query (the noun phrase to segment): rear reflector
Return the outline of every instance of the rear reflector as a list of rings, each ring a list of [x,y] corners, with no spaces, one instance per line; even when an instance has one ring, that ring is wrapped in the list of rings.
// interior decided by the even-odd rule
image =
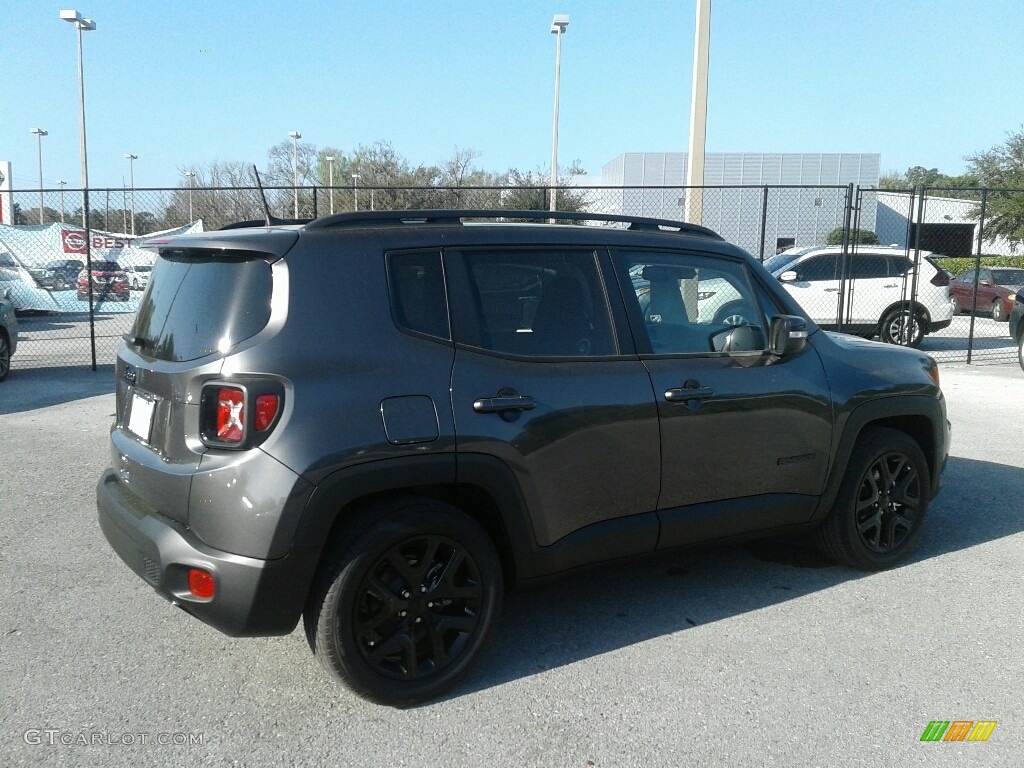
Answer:
[[[215,591],[213,575],[207,571],[199,569],[193,568],[189,570],[188,578],[189,590],[194,596],[205,599],[213,598]]]
[[[218,392],[217,421],[217,439],[229,443],[240,443],[244,438],[245,413],[244,408],[244,394],[242,390],[231,387],[221,387]]]
[[[263,394],[256,397],[254,425],[257,431],[264,431],[272,424],[277,414],[279,402],[279,397],[275,394]]]

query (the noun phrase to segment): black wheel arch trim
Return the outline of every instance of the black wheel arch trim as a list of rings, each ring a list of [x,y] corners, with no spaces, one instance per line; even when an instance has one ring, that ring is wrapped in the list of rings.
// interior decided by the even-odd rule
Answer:
[[[864,430],[875,426],[892,428],[906,433],[919,444],[929,465],[932,499],[936,496],[941,488],[941,478],[948,452],[948,429],[942,401],[937,396],[921,395],[896,395],[863,403],[850,412],[843,421],[826,484],[813,518],[816,523],[823,520],[832,510],[847,466],[857,441]]]

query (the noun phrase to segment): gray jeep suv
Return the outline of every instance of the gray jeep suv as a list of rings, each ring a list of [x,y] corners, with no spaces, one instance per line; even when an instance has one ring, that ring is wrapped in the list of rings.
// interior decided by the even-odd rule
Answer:
[[[409,211],[341,214],[293,225],[249,224],[223,231],[150,240],[159,255],[134,325],[118,351],[116,420],[111,429],[111,465],[98,482],[99,521],[110,544],[131,569],[174,604],[230,636],[288,634],[302,617],[310,645],[329,671],[360,694],[380,702],[408,705],[448,690],[479,654],[496,622],[505,588],[585,566],[715,540],[809,531],[837,562],[861,569],[883,569],[904,558],[917,537],[946,462],[950,432],[935,362],[924,353],[820,331],[772,277],[747,254],[705,228],[674,222],[587,214],[492,211]]]

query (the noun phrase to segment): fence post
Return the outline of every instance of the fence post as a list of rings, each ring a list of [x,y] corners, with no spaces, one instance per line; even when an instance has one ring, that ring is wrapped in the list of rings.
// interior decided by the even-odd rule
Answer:
[[[97,371],[96,340],[94,312],[94,298],[92,272],[90,221],[89,196],[88,189],[83,189],[83,216],[85,228],[84,234],[86,242],[85,250],[86,274],[88,293],[91,363],[91,368],[93,372]]]
[[[845,296],[847,283],[846,278],[849,260],[849,248],[851,236],[851,222],[855,205],[854,198],[854,184],[850,182],[847,186],[846,202],[840,259],[840,282],[839,299],[837,313],[837,332],[843,332],[843,317],[845,313]]]
[[[975,317],[977,308],[978,288],[979,284],[981,253],[984,236],[984,227],[987,203],[988,189],[984,188],[982,194],[978,227],[977,250],[974,267],[975,271],[973,290],[973,298],[969,329],[967,356],[967,364],[971,364],[972,360],[975,325]]]
[[[760,250],[759,255],[761,263],[764,263],[765,253],[766,223],[767,217],[768,193],[769,189],[767,184],[763,187],[762,198],[761,225]]]

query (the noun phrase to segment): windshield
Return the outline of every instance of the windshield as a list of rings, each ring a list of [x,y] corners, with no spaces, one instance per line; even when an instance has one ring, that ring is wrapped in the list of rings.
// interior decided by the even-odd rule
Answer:
[[[992,270],[992,276],[995,284],[1005,286],[1017,286],[1024,285],[1024,269],[1002,269],[998,270]]]
[[[770,272],[774,274],[780,271],[786,266],[800,257],[801,253],[781,253],[770,257],[763,262],[764,267]]]
[[[170,361],[185,361],[228,350],[233,345],[258,333],[269,321],[272,286],[271,267],[260,254],[250,253],[228,255],[199,251],[161,255],[152,272],[135,321],[132,344],[144,355]]]

